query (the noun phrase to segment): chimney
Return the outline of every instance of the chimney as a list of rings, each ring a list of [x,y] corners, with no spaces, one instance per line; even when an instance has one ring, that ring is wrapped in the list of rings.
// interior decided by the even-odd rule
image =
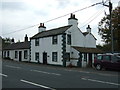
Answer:
[[[38,28],[38,32],[41,32],[46,30],[46,26],[45,28],[44,23],[40,23],[40,26]]]
[[[69,19],[68,17],[68,25],[70,25],[77,26],[78,24],[78,20],[79,19],[75,18],[75,14],[72,14],[72,12]]]
[[[86,27],[87,31],[87,32],[91,33],[91,29],[89,24],[87,28]]]
[[[14,43],[14,38],[11,39],[11,44]]]
[[[27,33],[25,36],[25,42],[29,41],[28,40]]]

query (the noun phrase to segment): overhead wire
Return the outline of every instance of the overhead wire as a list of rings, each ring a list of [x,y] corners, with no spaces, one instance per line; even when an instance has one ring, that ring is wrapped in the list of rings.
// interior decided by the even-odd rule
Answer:
[[[87,24],[86,22],[83,26],[79,27],[82,28],[89,24],[90,23],[94,20],[99,16],[100,16],[105,9],[100,9],[102,10],[98,11],[95,15],[88,19],[88,22],[86,19]]]
[[[44,22],[42,23],[47,23],[54,20],[64,17],[72,13],[75,13],[86,9],[94,6],[100,4],[104,3],[102,2],[98,2],[100,3],[96,3],[81,9],[74,11],[64,15],[60,16],[56,18],[51,19]],[[6,35],[14,33],[28,29],[39,25],[40,24],[35,24],[37,25],[33,25],[22,29],[20,29],[7,33],[6,33],[2,35]],[[107,1],[108,0],[106,0],[106,1]]]
[[[40,24],[35,24],[37,25],[33,25],[22,29],[16,30],[12,32],[3,34],[3,35],[7,35],[13,33],[25,30],[36,26]]]

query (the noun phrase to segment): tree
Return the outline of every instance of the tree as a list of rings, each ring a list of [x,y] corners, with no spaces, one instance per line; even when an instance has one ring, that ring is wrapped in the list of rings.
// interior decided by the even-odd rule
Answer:
[[[2,46],[3,48],[12,43],[14,43],[14,38],[10,39],[11,38],[3,38],[2,41]]]
[[[110,48],[111,44],[111,32],[109,28],[110,24],[110,15],[106,15],[106,16],[102,18],[98,25],[98,29],[99,29],[98,33],[101,37],[103,42],[104,42],[104,43],[103,47],[104,45],[108,51],[109,49],[111,52],[111,46]],[[120,51],[120,7],[116,7],[112,12],[112,24],[113,36],[114,50],[115,51]]]

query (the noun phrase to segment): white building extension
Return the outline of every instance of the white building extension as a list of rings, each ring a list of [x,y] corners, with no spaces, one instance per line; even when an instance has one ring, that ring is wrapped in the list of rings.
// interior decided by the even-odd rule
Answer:
[[[3,58],[11,59],[17,61],[29,61],[30,59],[30,41],[28,41],[28,38],[26,34],[25,41],[23,42],[13,43],[9,45],[3,49]]]
[[[70,17],[68,20],[68,25],[66,26],[61,27],[52,29],[50,30],[46,30],[46,28],[43,23],[40,23],[40,25],[38,28],[38,33],[32,37],[31,38],[31,54],[30,61],[32,62],[36,62],[46,64],[60,65],[67,66],[73,66],[86,67],[87,65],[92,66],[92,65],[94,59],[94,55],[100,52],[97,48],[96,50],[96,39],[91,33],[91,29],[89,25],[88,24],[87,31],[88,32],[82,32],[78,27],[78,19],[74,17],[76,16],[73,14],[72,13]]]

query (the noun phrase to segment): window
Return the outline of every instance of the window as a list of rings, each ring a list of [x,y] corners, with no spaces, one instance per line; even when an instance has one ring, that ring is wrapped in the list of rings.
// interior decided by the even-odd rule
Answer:
[[[98,61],[99,60],[102,60],[102,56],[97,56]]]
[[[71,45],[71,35],[69,33],[67,36],[67,44],[70,45]]]
[[[35,46],[39,46],[39,38],[38,38],[36,39],[35,40]]]
[[[35,55],[35,60],[38,61],[39,61],[39,52],[36,52]]]
[[[110,61],[110,59],[111,61],[110,56],[103,56],[103,60]]]
[[[27,59],[28,53],[26,49],[24,52],[24,59]]]
[[[57,52],[52,52],[52,61],[57,62]]]
[[[15,58],[18,58],[18,53],[19,52],[15,51]]]
[[[9,57],[9,51],[7,51],[7,57]]]
[[[57,44],[57,36],[53,36],[52,39],[52,44]]]
[[[120,61],[120,57],[118,56],[111,56],[111,60],[114,62]]]

